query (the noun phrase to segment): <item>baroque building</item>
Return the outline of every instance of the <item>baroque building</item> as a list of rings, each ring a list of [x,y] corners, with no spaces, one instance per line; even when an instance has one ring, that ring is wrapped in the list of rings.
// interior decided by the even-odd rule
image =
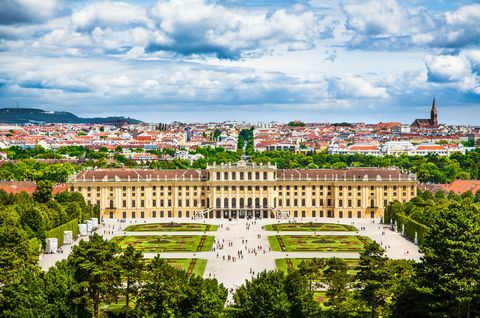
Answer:
[[[273,218],[281,216],[299,217],[376,218],[383,216],[384,208],[392,201],[406,202],[416,196],[417,190],[416,176],[395,168],[372,168],[284,170],[269,164],[264,165],[248,164],[242,161],[235,164],[212,165],[205,169],[193,170],[128,170],[118,169],[96,170],[85,170],[71,177],[68,183],[68,190],[81,192],[88,203],[100,205],[102,218],[155,218],[166,219],[175,217],[184,218],[198,217],[211,218]]]

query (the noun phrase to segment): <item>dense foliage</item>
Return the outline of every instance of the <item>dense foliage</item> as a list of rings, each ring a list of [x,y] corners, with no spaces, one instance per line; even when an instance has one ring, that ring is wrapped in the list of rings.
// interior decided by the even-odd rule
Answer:
[[[104,240],[96,234],[90,237],[90,242],[82,242],[74,248],[67,260],[59,263],[47,272],[39,271],[28,251],[28,236],[20,227],[0,226],[0,317],[95,317],[101,313],[110,315],[140,317],[335,317],[473,317],[480,315],[480,285],[480,209],[471,197],[455,197],[440,209],[438,216],[432,219],[421,250],[424,255],[418,264],[412,261],[388,259],[378,243],[369,243],[361,253],[358,267],[352,271],[342,259],[316,259],[300,264],[299,269],[287,273],[272,271],[260,273],[235,291],[232,304],[225,306],[228,291],[215,280],[191,276],[170,266],[158,256],[150,262],[144,263],[142,254],[133,247],[121,251],[115,243]],[[315,301],[321,294],[322,304]]]
[[[354,155],[334,155],[323,152],[308,152],[294,153],[286,151],[255,152],[253,148],[253,129],[245,129],[240,132],[237,151],[231,151],[220,148],[199,148],[192,153],[204,155],[203,157],[192,162],[183,159],[163,160],[141,163],[126,159],[120,152],[121,148],[116,150],[112,155],[116,162],[107,161],[109,153],[106,148],[96,151],[77,146],[62,147],[55,151],[51,150],[46,150],[38,146],[32,149],[25,150],[19,147],[12,147],[7,150],[10,158],[21,159],[15,163],[6,163],[0,166],[0,180],[50,180],[58,182],[65,182],[69,174],[86,167],[97,167],[101,168],[126,166],[130,167],[145,166],[156,169],[170,169],[205,168],[207,164],[235,162],[241,159],[242,154],[251,155],[252,162],[259,163],[274,163],[281,169],[303,169],[330,168],[337,169],[351,167],[396,167],[416,173],[419,181],[424,182],[447,183],[457,179],[480,179],[480,149],[478,148],[465,154],[455,153],[449,156],[439,156],[435,155],[423,156],[370,156],[358,154]],[[86,162],[75,165],[68,163],[62,163],[48,164],[27,159],[49,157],[58,158],[64,155],[73,156],[86,159]],[[169,149],[147,151],[161,156],[166,154],[173,155],[175,150]]]
[[[36,238],[43,243],[46,237],[46,233],[50,230],[75,219],[81,221],[98,215],[98,209],[85,203],[83,196],[79,193],[74,193],[64,192],[60,194],[54,199],[51,197],[51,193],[46,193],[42,188],[47,187],[51,190],[51,185],[40,185],[32,197],[25,192],[17,194],[10,194],[0,189],[0,230],[4,230],[6,234],[13,229],[23,238],[28,239]]]
[[[2,265],[0,288],[0,317],[98,317],[102,311],[111,315],[142,317],[221,317],[227,296],[227,290],[215,280],[186,275],[184,271],[173,268],[158,256],[145,266],[143,260],[143,254],[130,248],[122,252],[114,242],[104,240],[96,233],[90,237],[89,242],[83,241],[73,249],[67,260],[58,263],[47,272],[43,272],[20,250],[22,246],[18,240],[10,242],[18,253],[10,256],[16,260],[9,263],[4,262],[5,254],[0,240],[0,261]],[[120,311],[101,307],[118,302],[119,298],[127,295],[135,302],[130,306],[120,306]]]
[[[244,152],[245,154],[250,155],[254,153],[254,145],[253,128],[249,129],[242,129],[239,134],[238,136],[237,149]]]
[[[403,214],[415,221],[428,227],[437,219],[441,217],[444,209],[455,203],[463,203],[480,209],[480,190],[475,196],[470,192],[466,192],[460,196],[453,193],[446,194],[440,190],[433,195],[430,191],[418,191],[417,196],[408,202],[406,203],[395,201],[388,205],[385,212],[387,223],[390,215]]]

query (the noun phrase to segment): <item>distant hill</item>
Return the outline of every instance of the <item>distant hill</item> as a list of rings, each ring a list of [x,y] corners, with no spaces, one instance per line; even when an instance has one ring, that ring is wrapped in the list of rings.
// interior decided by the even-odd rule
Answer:
[[[26,124],[30,123],[34,124],[45,123],[74,123],[78,124],[83,123],[96,123],[100,124],[117,123],[123,122],[131,124],[141,123],[141,121],[125,117],[109,117],[81,118],[69,112],[55,111],[45,111],[40,109],[26,108],[0,108],[0,123],[19,124]]]

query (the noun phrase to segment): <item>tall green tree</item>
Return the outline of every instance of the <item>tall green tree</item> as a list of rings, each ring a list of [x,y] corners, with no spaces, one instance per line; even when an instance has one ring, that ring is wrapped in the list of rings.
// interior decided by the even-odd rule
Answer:
[[[438,218],[434,219],[430,225],[430,229],[421,248],[423,256],[417,267],[417,288],[422,296],[418,298],[423,301],[417,306],[428,308],[428,317],[474,317],[480,315],[480,262],[480,209],[469,200],[465,199],[459,202],[453,202],[441,209]]]
[[[146,273],[144,282],[140,290],[136,304],[136,308],[137,312],[142,314],[147,317],[181,317],[179,305],[187,295],[185,294],[187,277],[185,272],[176,269],[168,265],[166,261],[157,255],[148,266]]]
[[[139,284],[142,278],[144,261],[142,252],[136,249],[130,244],[123,252],[120,256],[118,260],[121,272],[122,281],[124,281],[123,293],[125,296],[126,303],[125,306],[125,316],[128,317],[130,309],[130,300],[131,296],[136,296],[140,285]]]
[[[234,296],[234,305],[238,310],[238,317],[245,318],[266,318],[289,317],[292,304],[288,298],[288,294],[285,290],[285,276],[283,272],[273,271],[265,271],[260,273],[254,278],[238,288]]]
[[[75,282],[73,289],[74,297],[73,301],[78,305],[82,306],[93,313],[93,317],[98,317],[100,302],[109,303],[117,296],[119,287],[121,283],[120,272],[116,256],[119,252],[119,248],[115,243],[105,240],[96,233],[89,237],[89,241],[81,241],[78,245],[74,247],[68,261],[73,270],[73,275]]]
[[[44,203],[48,202],[52,197],[53,184],[51,181],[47,180],[41,180],[37,182],[37,189],[36,187],[34,194],[33,192],[33,197],[37,202]]]
[[[361,292],[362,298],[366,301],[370,308],[372,313],[372,317],[377,317],[377,310],[384,305],[388,296],[385,290],[385,284],[389,279],[387,270],[385,272],[385,266],[387,259],[384,255],[384,251],[378,243],[374,242],[365,245],[365,249],[360,254],[360,260],[357,274],[358,286]]]

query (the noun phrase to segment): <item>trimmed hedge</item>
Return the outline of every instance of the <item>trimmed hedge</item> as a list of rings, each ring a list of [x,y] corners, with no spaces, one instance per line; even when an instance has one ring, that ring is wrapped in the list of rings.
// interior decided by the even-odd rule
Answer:
[[[57,238],[58,240],[58,245],[59,247],[63,245],[63,239],[64,231],[72,231],[73,235],[73,239],[76,239],[78,235],[78,219],[74,219],[70,221],[55,228],[48,231],[46,237],[49,238]]]
[[[399,214],[389,215],[388,220],[392,219],[393,223],[397,222],[397,231],[400,232],[402,231],[402,225],[405,225],[405,237],[414,242],[415,235],[415,231],[417,233],[418,245],[422,244],[424,241],[424,235],[429,229],[428,227],[412,219],[406,215],[398,213]]]
[[[41,246],[39,241],[38,238],[34,237],[29,240],[28,247],[30,255],[35,255],[37,258],[40,252],[40,246]]]

